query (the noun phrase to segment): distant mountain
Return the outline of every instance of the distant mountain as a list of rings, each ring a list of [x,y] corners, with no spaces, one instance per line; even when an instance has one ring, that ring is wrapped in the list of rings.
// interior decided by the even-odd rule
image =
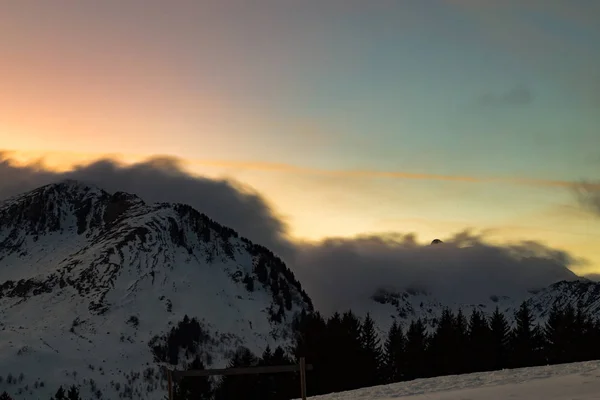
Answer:
[[[259,354],[266,346],[290,343],[291,320],[297,312],[313,310],[311,301],[291,271],[269,250],[246,239],[184,204],[146,204],[135,195],[120,192],[112,194],[74,181],[67,181],[43,187],[0,203],[0,391],[7,389],[20,399],[49,399],[59,385],[79,384],[84,397],[163,399],[167,385],[159,365],[166,363],[182,366],[198,354],[207,365],[222,366],[241,344]]]
[[[402,291],[397,291],[382,289],[373,294],[370,300],[350,307],[360,316],[369,312],[377,322],[381,335],[385,334],[394,320],[406,327],[414,319],[421,318],[430,329],[434,328],[444,309],[449,308],[455,312],[461,310],[468,316],[473,310],[477,309],[487,315],[491,315],[497,307],[505,314],[508,320],[512,323],[514,314],[524,300],[528,303],[537,322],[544,323],[553,304],[563,307],[569,304],[575,308],[580,306],[591,315],[600,318],[600,283],[591,281],[584,278],[576,277],[572,280],[558,282],[542,289],[526,291],[519,296],[508,296],[490,295],[486,301],[475,304],[455,302],[443,297],[436,297],[435,293],[431,293],[423,289],[409,289]]]

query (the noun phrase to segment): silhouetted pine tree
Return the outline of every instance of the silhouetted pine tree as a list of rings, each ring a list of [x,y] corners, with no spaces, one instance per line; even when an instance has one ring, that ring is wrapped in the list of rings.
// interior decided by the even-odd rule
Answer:
[[[419,317],[419,319],[412,321],[406,335],[406,347],[405,356],[406,363],[405,370],[407,379],[414,379],[424,377],[430,375],[428,365],[426,358],[427,352],[427,335],[425,326],[422,320]]]
[[[515,318],[516,326],[512,333],[511,343],[512,363],[513,367],[524,367],[536,365],[542,362],[540,355],[542,335],[538,327],[533,324],[533,317],[527,303],[523,302],[518,310],[515,314]]]
[[[453,369],[453,373],[464,373],[469,369],[468,360],[466,357],[468,340],[468,323],[461,309],[459,309],[455,319],[455,348],[453,352],[455,359],[455,366]]]
[[[567,336],[565,330],[566,327],[564,323],[564,312],[555,302],[550,311],[545,325],[544,332],[546,343],[546,356],[547,362],[552,363],[550,364],[564,362],[566,348],[564,343]]]
[[[595,336],[594,322],[593,320],[584,309],[581,300],[577,307],[575,321],[575,346],[574,350],[576,359],[579,361],[587,361],[600,358],[600,354],[596,350],[600,348],[600,341],[597,340]]]
[[[0,395],[0,400],[13,400],[13,398],[5,391],[1,394]]]
[[[293,354],[298,361],[301,357],[305,357],[307,363],[313,365],[313,371],[307,372],[307,391],[310,396],[326,393],[331,384],[331,378],[333,378],[327,359],[331,357],[331,349],[328,348],[329,342],[327,339],[329,332],[326,322],[318,312],[308,313],[304,310],[293,320],[293,327],[295,334],[295,341],[293,350]]]
[[[600,359],[600,319],[595,319],[590,322],[593,328],[589,334],[589,338],[591,345],[586,349],[591,359]]]
[[[368,312],[363,323],[360,337],[361,343],[361,353],[359,368],[362,372],[362,385],[367,386],[374,386],[383,383],[382,372],[382,351],[378,334],[375,329],[375,323]]]
[[[457,369],[457,355],[463,356],[457,353],[457,340],[456,321],[454,316],[450,309],[446,308],[443,311],[434,333],[431,339],[429,349],[430,371],[437,376],[456,373]]]
[[[343,390],[342,388],[346,387],[346,383],[347,377],[343,377],[348,368],[352,368],[353,364],[350,358],[348,351],[347,329],[342,322],[342,317],[339,313],[335,313],[327,322],[327,332],[322,338],[323,343],[328,352],[323,361],[323,367],[331,371],[340,368],[340,373],[331,375],[323,382],[322,389],[326,393]],[[340,363],[346,364],[341,367]]]
[[[583,361],[590,358],[589,352],[593,345],[591,332],[594,326],[583,310],[581,304],[576,311],[570,304],[562,308],[554,304],[551,310],[544,328],[546,361],[550,363],[564,363],[578,361]]]
[[[576,331],[577,327],[577,313],[575,309],[571,304],[567,304],[563,310],[564,339],[564,344],[565,350],[563,362],[571,362],[578,361],[577,352],[577,346],[578,332]]]
[[[74,385],[72,385],[69,389],[67,393],[67,400],[81,400],[79,392],[79,389]]]
[[[505,368],[508,364],[509,359],[510,329],[508,322],[504,314],[500,312],[499,308],[497,306],[490,319],[490,339],[491,343],[490,354],[490,367],[494,370],[499,370]]]
[[[66,395],[65,391],[61,385],[52,399],[50,400],[66,400]]]
[[[388,333],[387,339],[384,345],[384,357],[383,359],[386,382],[391,383],[398,382],[404,379],[405,367],[405,350],[406,340],[401,327],[394,319],[394,321]]]
[[[266,266],[266,262],[264,258],[261,257],[257,263],[254,269],[254,273],[256,274],[259,281],[260,282],[264,284],[267,283],[269,272]]]
[[[362,342],[362,325],[360,320],[354,315],[352,311],[348,311],[343,314],[341,323],[344,334],[337,338],[337,345],[342,347],[340,353],[344,353],[341,357],[341,372],[345,377],[341,390],[351,390],[359,388],[363,384],[364,380],[363,370],[361,369],[359,364],[361,361],[363,353]],[[335,340],[334,334],[330,339]]]
[[[486,371],[491,368],[492,358],[492,351],[493,345],[491,331],[484,315],[479,310],[474,309],[470,317],[468,329],[468,339],[467,343],[466,360],[468,364],[467,371],[472,372]]]

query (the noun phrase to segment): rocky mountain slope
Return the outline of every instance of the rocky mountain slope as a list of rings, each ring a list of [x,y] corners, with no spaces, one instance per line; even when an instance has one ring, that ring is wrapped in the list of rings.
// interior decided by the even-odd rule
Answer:
[[[85,398],[164,398],[166,385],[160,365],[166,362],[183,367],[194,356],[199,355],[207,365],[221,366],[241,344],[258,354],[267,346],[289,343],[290,321],[300,310],[312,310],[311,301],[286,265],[267,249],[253,243],[188,206],[180,204],[146,204],[133,194],[108,192],[73,181],[66,181],[44,187],[0,203],[0,392],[6,388],[20,399],[49,399],[59,385],[79,384]],[[184,343],[184,350],[174,343]]]

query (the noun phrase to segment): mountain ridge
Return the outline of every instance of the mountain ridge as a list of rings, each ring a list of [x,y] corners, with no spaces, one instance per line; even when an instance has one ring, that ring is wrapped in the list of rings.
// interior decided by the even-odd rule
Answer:
[[[14,367],[54,381],[43,389],[37,387],[37,395],[47,390],[41,398],[49,398],[56,385],[71,382],[83,386],[91,396],[99,391],[116,396],[138,395],[147,398],[162,397],[160,391],[165,385],[164,377],[156,370],[152,373],[154,386],[150,387],[138,378],[144,369],[172,361],[183,369],[194,356],[201,356],[207,365],[222,365],[240,345],[257,352],[265,347],[290,344],[292,318],[300,312],[313,310],[312,302],[291,270],[268,249],[242,237],[189,206],[163,203],[147,204],[137,196],[120,192],[110,194],[98,188],[73,181],[62,181],[0,202],[0,327],[2,334],[0,340],[0,372]],[[191,329],[197,332],[192,349],[169,348],[168,335],[173,329]],[[56,370],[49,375],[48,371],[31,371],[31,365],[45,365],[51,363]],[[23,382],[33,396],[34,377],[27,373]],[[178,357],[160,356],[166,351],[184,354]],[[72,371],[89,370],[76,377]],[[88,375],[94,376],[92,386]],[[99,362],[103,372],[98,374]]]

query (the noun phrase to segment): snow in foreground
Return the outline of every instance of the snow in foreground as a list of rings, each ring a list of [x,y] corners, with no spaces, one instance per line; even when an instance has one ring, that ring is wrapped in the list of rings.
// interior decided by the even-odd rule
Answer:
[[[337,399],[354,399],[387,400],[401,398],[408,400],[482,400],[529,399],[560,400],[575,399],[579,400],[600,399],[600,361],[508,370],[418,380],[314,397],[312,399],[332,400]]]

